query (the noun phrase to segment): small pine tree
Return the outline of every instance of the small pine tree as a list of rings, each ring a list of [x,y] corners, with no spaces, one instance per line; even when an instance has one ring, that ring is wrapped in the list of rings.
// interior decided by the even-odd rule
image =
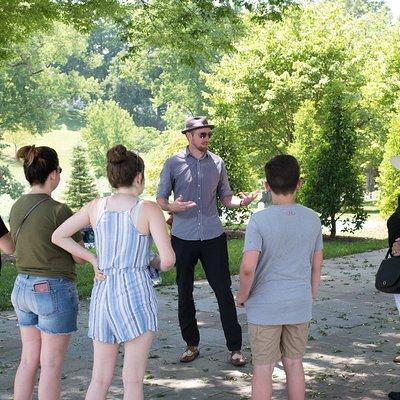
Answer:
[[[89,171],[84,147],[78,146],[74,148],[73,152],[72,167],[73,165],[71,176],[69,180],[65,196],[66,201],[73,211],[77,211],[84,205],[98,196],[98,192],[94,181]]]
[[[391,121],[387,141],[385,147],[383,159],[379,168],[380,175],[378,179],[379,187],[379,194],[378,207],[383,218],[386,218],[393,213],[397,206],[397,200],[400,193],[400,172],[391,165],[390,160],[393,156],[400,155],[400,142],[399,138],[400,126],[400,118],[398,115],[398,111],[400,111],[400,102]]]

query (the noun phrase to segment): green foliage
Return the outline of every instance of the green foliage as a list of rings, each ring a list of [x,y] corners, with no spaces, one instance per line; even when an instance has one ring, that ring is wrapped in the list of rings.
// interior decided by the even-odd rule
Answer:
[[[107,77],[101,85],[105,88],[106,96],[115,101],[124,109],[129,112],[137,126],[144,126],[153,127],[159,130],[164,130],[166,125],[163,119],[163,113],[166,107],[163,105],[158,106],[154,104],[153,93],[149,82],[144,82],[142,78],[142,74],[146,74],[148,64],[139,60],[134,61],[117,58],[114,62],[110,69]]]
[[[358,17],[360,17],[366,14],[371,11],[376,12],[382,10],[385,6],[384,0],[346,0],[345,2],[346,8],[348,11]]]
[[[182,150],[187,146],[187,141],[186,136],[179,132],[175,131],[164,131],[159,137],[153,148],[149,153],[145,155],[145,161],[146,191],[153,197],[156,193],[161,171],[166,160],[173,155]]]
[[[135,136],[132,139],[132,149],[139,153],[148,153],[156,149],[159,143],[160,132],[153,128],[148,127],[146,128],[142,128],[136,132]]]
[[[269,18],[273,13],[276,17],[296,1],[288,0],[273,0],[256,2],[239,0],[230,1],[192,0],[181,2],[170,0],[154,0],[147,2],[135,2],[131,10],[131,19],[128,25],[128,30],[123,33],[131,44],[128,51],[126,63],[120,69],[125,81],[135,82],[136,86],[132,88],[135,97],[138,83],[144,89],[150,90],[153,109],[150,114],[156,112],[158,124],[153,126],[159,129],[179,129],[187,115],[202,115],[206,113],[207,105],[203,95],[207,90],[204,73],[209,73],[214,65],[218,63],[224,54],[231,54],[234,50],[234,42],[244,34],[243,15],[246,9],[256,13],[260,21]],[[141,123],[133,113],[136,125]],[[160,115],[165,123],[160,125]],[[150,111],[147,102],[146,109]]]
[[[90,174],[86,158],[86,150],[81,146],[76,146],[73,151],[72,170],[65,195],[66,202],[74,212],[78,211],[81,207],[98,196],[98,192],[94,181]]]
[[[65,110],[69,102],[78,97],[86,99],[90,98],[89,94],[98,91],[97,83],[91,78],[86,79],[75,72],[68,74],[60,72],[59,66],[65,64],[71,54],[80,53],[85,47],[84,38],[75,31],[61,24],[57,24],[47,33],[40,34],[30,39],[25,45],[15,45],[13,56],[8,63],[0,67],[0,130],[17,131],[24,130],[34,133],[41,133],[51,130],[60,114]]]
[[[393,115],[386,144],[384,150],[384,154],[382,162],[379,169],[380,174],[379,179],[379,196],[378,207],[383,218],[386,218],[393,213],[397,206],[397,200],[400,193],[400,172],[391,165],[390,160],[393,156],[400,155],[400,143],[399,139],[400,125],[400,118],[397,111]],[[398,104],[398,110],[400,110],[400,104]]]
[[[231,35],[236,26],[240,24],[239,13],[227,2],[215,2],[211,0],[188,0],[180,2],[172,0],[154,0],[147,2],[134,2],[127,36],[132,44],[130,48],[131,54],[137,54],[143,48],[156,48],[161,47],[170,52],[178,59],[179,63],[191,66],[195,66],[204,59],[209,59],[215,53],[214,49],[229,49],[231,45]],[[228,31],[220,28],[230,28]]]
[[[20,130],[21,131],[10,132],[12,131],[7,131],[3,133],[2,137],[6,142],[11,143],[14,147],[14,153],[16,154],[18,148],[28,144],[33,141],[34,136],[29,132],[28,131]]]
[[[71,0],[26,0],[22,1],[10,0],[2,0],[0,4],[0,13],[2,20],[0,27],[0,61],[8,59],[12,57],[14,53],[14,45],[22,43],[28,40],[34,35],[51,29],[54,22],[59,21],[73,25],[82,31],[86,31],[93,26],[93,23],[100,18],[105,17],[119,17],[123,15],[123,5],[124,1],[112,0],[83,0],[79,1]]]
[[[291,151],[298,157],[302,167],[305,181],[299,197],[303,204],[313,209],[320,214],[322,224],[329,227],[333,238],[336,234],[336,222],[340,217],[344,223],[343,230],[352,232],[360,228],[366,219],[367,215],[363,208],[363,181],[361,175],[361,169],[357,161],[357,142],[355,105],[352,95],[347,92],[345,85],[338,82],[331,82],[316,110],[310,102],[305,103],[296,116],[297,129],[295,131],[295,141]]]
[[[291,6],[298,7],[299,5],[298,1],[286,0],[270,0],[267,2],[260,2],[255,9],[256,13],[254,19],[259,21],[268,20],[275,21],[281,21],[285,10]]]
[[[229,182],[232,190],[235,194],[242,192],[255,190],[256,180],[254,171],[258,169],[262,169],[264,165],[257,165],[254,160],[251,154],[247,154],[243,152],[243,147],[240,138],[240,132],[233,132],[233,127],[229,125],[229,122],[216,116],[213,122],[217,125],[215,131],[211,144],[211,150],[220,156],[224,160],[227,170]],[[245,208],[229,209],[219,202],[219,207],[227,224],[240,224],[245,222],[251,214],[250,208]]]
[[[236,141],[238,132],[242,135],[243,152],[251,154],[260,165],[275,154],[285,152],[293,141],[294,117],[304,101],[310,100],[318,103],[332,80],[346,81],[349,87],[356,97],[358,112],[356,128],[369,144],[364,152],[359,154],[360,162],[367,168],[367,160],[372,160],[368,167],[376,167],[379,163],[379,154],[374,160],[369,152],[371,141],[373,148],[378,149],[385,135],[384,120],[381,112],[377,109],[384,84],[382,79],[376,80],[378,71],[385,71],[382,64],[385,45],[381,39],[388,28],[388,15],[384,12],[370,13],[358,18],[348,12],[344,1],[322,1],[302,8],[290,8],[283,14],[280,22],[265,21],[262,25],[254,25],[252,18],[245,18],[247,33],[236,45],[236,53],[224,56],[219,64],[206,78],[208,100],[211,104],[212,114],[221,115],[231,123]]]
[[[82,130],[82,134],[87,145],[89,158],[94,169],[96,177],[105,176],[106,168],[106,151],[117,144],[123,144],[128,148],[135,149],[135,143],[140,144],[138,141],[142,136],[154,134],[154,131],[149,128],[139,128],[134,125],[128,112],[124,110],[114,101],[104,101],[100,100],[88,106],[87,113],[87,122],[86,127]]]
[[[9,170],[7,166],[0,166],[0,196],[5,194],[9,195],[13,200],[21,196],[24,190],[23,185],[15,180]]]

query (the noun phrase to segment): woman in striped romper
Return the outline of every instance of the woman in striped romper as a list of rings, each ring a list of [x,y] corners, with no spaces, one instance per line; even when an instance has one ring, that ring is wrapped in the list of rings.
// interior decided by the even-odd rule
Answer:
[[[91,262],[95,270],[95,283],[92,291],[89,320],[89,337],[93,339],[94,353],[94,361],[92,379],[86,396],[87,400],[105,399],[112,380],[120,343],[124,343],[124,364],[123,369],[124,399],[143,400],[143,380],[146,368],[148,354],[154,334],[157,329],[157,307],[155,294],[147,268],[149,264],[163,271],[170,269],[176,260],[166,228],[164,216],[158,205],[153,202],[139,200],[138,196],[144,191],[144,164],[142,158],[118,144],[107,152],[107,173],[110,184],[116,189],[116,193],[108,197],[94,200],[86,205],[76,214],[59,227],[53,234],[53,242],[71,253]],[[97,256],[85,249],[76,246],[71,235],[89,224],[94,228]],[[151,247],[153,238],[160,255],[151,260]]]

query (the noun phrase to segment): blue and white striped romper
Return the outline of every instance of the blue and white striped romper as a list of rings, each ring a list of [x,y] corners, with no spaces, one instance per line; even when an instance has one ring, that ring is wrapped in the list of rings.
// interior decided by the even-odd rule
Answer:
[[[148,331],[157,331],[157,303],[149,272],[147,268],[150,262],[152,239],[150,235],[144,235],[139,233],[136,228],[136,223],[141,206],[144,203],[140,200],[128,211],[117,211],[107,210],[107,198],[100,198],[95,233],[95,242],[99,268],[106,274],[106,279],[94,284],[91,297],[89,317],[89,326],[88,337],[98,341],[108,343],[122,343],[133,339]]]

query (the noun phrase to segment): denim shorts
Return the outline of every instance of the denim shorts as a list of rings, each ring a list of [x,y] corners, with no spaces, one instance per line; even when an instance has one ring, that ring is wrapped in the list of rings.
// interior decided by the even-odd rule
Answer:
[[[55,334],[68,334],[77,331],[78,297],[75,284],[67,279],[19,274],[16,279],[12,293],[11,300],[15,310],[20,327],[29,327],[34,326],[44,333]],[[40,286],[40,291],[34,291],[39,288]]]

